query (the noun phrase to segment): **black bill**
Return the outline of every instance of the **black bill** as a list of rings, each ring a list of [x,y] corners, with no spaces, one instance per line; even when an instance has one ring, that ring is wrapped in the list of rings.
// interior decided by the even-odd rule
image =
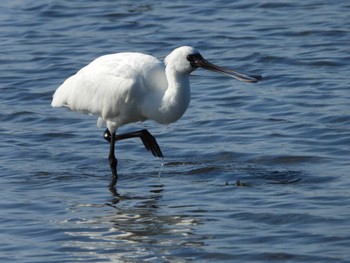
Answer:
[[[205,60],[200,54],[193,55],[189,60],[191,62],[192,66],[199,67],[226,75],[234,78],[240,81],[252,83],[255,83],[262,79],[262,76],[258,75],[250,75],[226,68],[220,67]]]

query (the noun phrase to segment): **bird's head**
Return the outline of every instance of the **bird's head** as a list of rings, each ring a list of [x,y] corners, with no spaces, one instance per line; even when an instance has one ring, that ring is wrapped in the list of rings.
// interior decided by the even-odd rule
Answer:
[[[202,56],[197,50],[192,47],[186,46],[182,46],[172,51],[165,59],[165,63],[167,67],[172,67],[175,71],[180,73],[189,74],[193,71],[199,67],[216,72],[227,75],[241,81],[255,83],[263,78],[259,75],[250,75],[226,68],[220,67],[205,60]]]
[[[177,48],[170,53],[165,59],[164,61],[166,66],[179,73],[188,74],[189,74],[197,68],[197,67],[192,66],[190,61],[188,60],[188,56],[196,54],[200,55],[199,54],[199,52],[195,49],[191,47],[187,46],[184,46]]]

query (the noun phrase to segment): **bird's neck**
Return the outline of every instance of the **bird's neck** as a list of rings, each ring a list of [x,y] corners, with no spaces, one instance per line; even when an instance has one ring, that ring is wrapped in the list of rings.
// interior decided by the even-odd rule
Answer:
[[[179,73],[173,70],[172,68],[166,67],[166,76],[168,84],[168,87],[165,92],[161,103],[160,112],[164,117],[165,123],[169,123],[177,121],[185,112],[190,102],[190,94],[189,75],[187,74]]]

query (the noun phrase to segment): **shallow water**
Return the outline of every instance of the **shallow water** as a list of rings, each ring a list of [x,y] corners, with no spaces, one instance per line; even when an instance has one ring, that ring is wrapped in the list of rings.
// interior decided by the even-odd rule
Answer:
[[[349,262],[350,230],[349,188],[350,112],[349,72],[350,6],[346,1],[310,1],[298,4],[291,1],[190,1],[161,2],[157,1],[18,1],[0,3],[0,93],[0,186],[0,260],[20,262],[205,262],[237,261],[260,262],[282,261],[295,262]],[[118,196],[108,190],[111,178],[107,159],[108,145],[102,138],[103,130],[97,128],[95,117],[50,107],[52,94],[62,81],[99,55],[125,51],[138,51],[152,54],[162,59],[174,48],[181,45],[192,45],[199,49],[204,57],[217,64],[263,75],[264,80],[257,84],[247,84],[201,70],[196,71],[191,78],[192,100],[189,109],[181,120],[166,127],[150,122],[125,126],[121,131],[147,128],[155,135],[165,156],[163,160],[156,159],[146,151],[137,139],[117,143],[119,169]]]

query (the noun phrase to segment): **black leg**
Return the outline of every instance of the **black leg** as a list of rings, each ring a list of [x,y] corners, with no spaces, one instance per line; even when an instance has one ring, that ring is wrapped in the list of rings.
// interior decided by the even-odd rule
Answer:
[[[111,142],[111,134],[109,130],[107,129],[106,129],[103,135],[104,139],[108,141],[109,142]]]
[[[117,160],[115,156],[115,145],[116,141],[131,138],[139,137],[148,151],[151,151],[154,156],[161,158],[163,158],[162,152],[155,138],[146,129],[134,132],[127,133],[116,135],[116,132],[111,133],[107,128],[102,136],[110,143],[109,162],[112,174],[112,180],[109,188],[111,192],[117,195],[116,186],[118,178],[117,169]]]
[[[109,162],[112,174],[112,178],[109,187],[110,192],[115,196],[118,196],[116,186],[118,178],[117,169],[117,160],[115,156],[115,136],[116,138],[115,132],[112,134],[110,133],[108,129],[105,130],[104,137],[105,139],[110,142]]]
[[[144,129],[139,131],[121,134],[117,134],[115,139],[116,141],[131,138],[139,137],[147,150],[152,152],[152,154],[156,157],[163,158],[163,155],[161,150],[154,136],[149,133],[148,130]]]
[[[112,134],[110,132],[110,147],[109,158],[109,162],[112,173],[113,179],[115,181],[115,185],[116,183],[118,178],[117,171],[117,160],[115,156],[115,143],[116,135],[114,131]]]
[[[148,130],[144,129],[139,131],[115,135],[115,141],[123,140],[125,139],[139,137],[148,151],[151,151],[154,156],[161,158],[163,158],[163,155],[161,150],[156,140],[153,135],[150,134]],[[110,130],[106,129],[103,135],[104,139],[111,143],[112,135],[109,131]]]

